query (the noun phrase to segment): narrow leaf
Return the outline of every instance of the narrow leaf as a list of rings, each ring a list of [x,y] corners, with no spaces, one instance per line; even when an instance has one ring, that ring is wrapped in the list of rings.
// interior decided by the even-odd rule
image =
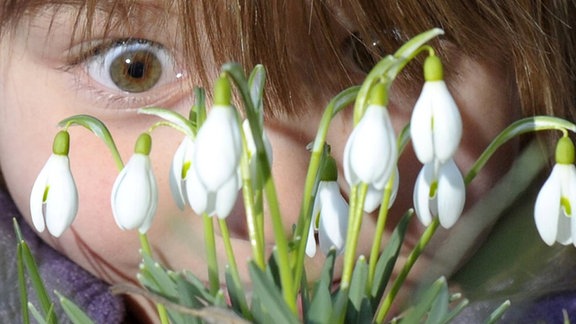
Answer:
[[[59,297],[60,303],[64,311],[72,322],[78,324],[89,324],[94,323],[90,318],[84,311],[71,301],[59,293],[60,292],[55,291],[56,295]]]

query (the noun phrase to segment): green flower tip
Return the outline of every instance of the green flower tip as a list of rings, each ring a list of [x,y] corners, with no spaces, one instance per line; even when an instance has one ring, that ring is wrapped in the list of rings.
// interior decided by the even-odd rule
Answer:
[[[214,104],[217,105],[227,106],[231,104],[231,87],[230,82],[226,76],[222,76],[217,79],[215,84],[214,91]]]
[[[567,136],[563,136],[558,142],[556,148],[556,153],[555,155],[556,163],[561,164],[573,164],[575,160],[575,148],[573,143],[571,139]]]
[[[336,181],[338,176],[338,172],[337,165],[335,160],[332,156],[328,155],[322,168],[320,178],[321,181]]]
[[[438,81],[443,80],[443,66],[441,61],[439,57],[435,55],[431,55],[426,58],[424,65],[424,75],[425,81]]]
[[[375,105],[387,106],[387,101],[388,101],[386,88],[384,84],[382,83],[376,83],[372,88],[370,91],[370,99],[369,103]]]
[[[68,132],[64,130],[62,130],[57,133],[54,139],[53,146],[53,153],[57,155],[62,155],[67,156],[69,152],[70,137]]]
[[[147,133],[142,133],[138,138],[136,142],[134,152],[140,154],[149,155],[151,150],[152,141],[151,136]]]

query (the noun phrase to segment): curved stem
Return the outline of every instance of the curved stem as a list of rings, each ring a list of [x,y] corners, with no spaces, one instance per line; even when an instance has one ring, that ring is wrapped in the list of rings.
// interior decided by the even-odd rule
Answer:
[[[471,182],[488,161],[495,152],[500,147],[511,139],[519,135],[531,132],[549,130],[557,130],[563,132],[567,129],[576,134],[576,126],[575,124],[560,118],[548,116],[535,116],[521,119],[513,123],[503,130],[489,145],[472,166],[465,178],[465,183],[467,184]]]

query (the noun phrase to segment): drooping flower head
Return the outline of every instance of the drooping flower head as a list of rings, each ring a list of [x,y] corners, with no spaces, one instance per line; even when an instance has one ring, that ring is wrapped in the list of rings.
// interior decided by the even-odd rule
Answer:
[[[460,142],[462,134],[462,121],[458,108],[443,79],[443,69],[440,59],[436,56],[432,55],[427,58],[424,64],[424,70],[425,82],[420,96],[416,103],[411,117],[410,128],[411,136],[415,153],[420,162],[424,164],[437,160],[443,163],[452,158]]]
[[[76,216],[78,208],[78,195],[76,186],[70,170],[69,160],[68,156],[69,150],[69,133],[66,131],[60,131],[55,137],[53,145],[53,153],[49,158],[45,165],[40,172],[32,188],[30,199],[30,207],[32,222],[37,231],[43,232],[46,226],[51,235],[58,237],[70,226]]]
[[[378,190],[382,190],[388,181],[396,163],[397,155],[395,135],[386,105],[385,89],[383,84],[376,84],[373,89],[371,95],[371,102],[358,124],[356,125],[347,141],[344,152],[344,173],[347,181],[351,186],[356,185],[361,182],[372,186]]]
[[[574,214],[576,206],[576,167],[574,166],[575,156],[574,144],[569,137],[565,136],[558,141],[556,149],[556,163],[552,170],[550,175],[542,187],[536,199],[534,215],[537,229],[543,241],[550,246],[557,242],[564,245],[574,243],[574,237],[576,237],[576,218]]]
[[[227,217],[233,208],[240,187],[239,164],[242,151],[241,134],[238,117],[235,110],[231,104],[231,90],[229,80],[224,76],[217,80],[214,91],[215,97],[213,106],[208,115],[206,120],[199,130],[194,145],[192,156],[191,170],[187,176],[186,185],[186,192],[190,205],[197,214],[217,215],[221,219]]]
[[[417,178],[413,196],[414,206],[417,216],[424,226],[430,225],[433,217],[439,217],[440,224],[445,228],[449,228],[453,226],[460,216],[463,210],[465,202],[465,185],[461,173],[452,158],[444,163],[438,161],[425,164]]]
[[[149,155],[151,148],[151,136],[147,133],[143,133],[139,137],[136,143],[134,153],[128,162],[118,176],[113,186],[111,198],[111,204],[114,218],[118,226],[124,230],[129,230],[138,228],[141,233],[146,233],[151,224],[156,212],[158,200],[157,183],[153,172]]]
[[[349,208],[348,204],[341,194],[339,186],[337,182],[337,172],[336,161],[329,155],[321,171],[321,177],[314,202],[312,218],[306,248],[306,253],[309,257],[313,257],[316,253],[315,230],[318,230],[318,238],[320,249],[326,256],[331,248],[335,248],[338,254],[343,251],[346,240],[348,225],[348,214]]]

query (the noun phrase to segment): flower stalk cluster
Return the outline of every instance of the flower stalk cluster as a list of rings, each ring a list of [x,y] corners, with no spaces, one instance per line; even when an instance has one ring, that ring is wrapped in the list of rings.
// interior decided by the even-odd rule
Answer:
[[[226,64],[215,83],[212,107],[206,111],[203,91],[196,90],[196,102],[188,117],[161,108],[144,108],[139,111],[162,119],[138,137],[132,156],[124,166],[107,128],[95,118],[87,116],[70,117],[62,122],[63,130],[56,135],[52,154],[36,180],[30,198],[31,221],[40,233],[47,227],[51,235],[58,237],[72,224],[78,209],[78,195],[68,160],[70,138],[67,129],[73,125],[85,126],[103,139],[110,148],[120,169],[111,193],[111,211],[118,227],[123,230],[138,230],[143,248],[141,281],[150,291],[167,294],[172,302],[191,307],[219,306],[232,309],[234,315],[258,322],[274,321],[292,323],[301,320],[320,323],[369,320],[380,324],[385,320],[411,269],[440,226],[449,229],[457,222],[464,209],[466,186],[500,146],[515,136],[532,131],[558,129],[565,132],[556,149],[556,164],[538,196],[535,207],[536,226],[545,243],[576,244],[576,222],[572,214],[576,206],[576,174],[574,146],[566,131],[576,131],[576,125],[549,117],[526,118],[504,130],[479,158],[464,178],[455,161],[463,130],[459,109],[445,82],[442,63],[427,42],[444,32],[434,29],[415,37],[396,52],[377,63],[361,86],[348,88],[332,99],[326,108],[313,143],[298,224],[288,224],[282,218],[271,169],[273,152],[264,128],[263,115],[264,70],[259,65],[248,78],[239,65]],[[198,280],[166,270],[152,261],[154,254],[146,236],[157,212],[159,190],[150,159],[153,130],[160,126],[169,126],[185,135],[174,155],[169,173],[171,194],[181,210],[188,208],[203,219],[209,281],[207,288]],[[408,211],[384,245],[388,214],[401,187],[397,161],[409,139],[422,166],[413,189],[414,212],[426,229],[394,279],[392,275],[412,211]],[[408,63],[421,53],[427,53],[423,68],[425,81],[407,127],[397,136],[392,124],[388,100],[392,82]],[[248,266],[252,283],[251,293],[247,294],[239,273],[226,220],[233,212],[239,197],[243,199],[253,257]],[[334,116],[354,103],[354,127],[346,142],[342,162],[343,174],[350,191],[348,202],[343,198],[337,163],[326,140],[329,127]],[[368,214],[378,214],[369,259],[359,255],[357,248],[363,221]],[[306,281],[305,258],[316,256],[319,249],[327,260],[321,277],[311,289]],[[224,271],[226,283],[220,283],[221,273],[216,252],[215,223],[219,226],[228,261]],[[270,257],[265,247],[264,226],[268,221],[273,231],[274,251]],[[159,304],[158,308],[163,322],[182,317]],[[242,113],[233,105],[235,89],[242,104]],[[340,255],[343,269],[341,278],[334,278]],[[435,306],[426,305],[424,313],[434,313]],[[191,288],[187,293],[173,294],[186,287]],[[334,279],[340,279],[340,286],[333,288]],[[229,303],[224,297],[223,286],[227,289]],[[441,280],[435,288],[447,286]]]

